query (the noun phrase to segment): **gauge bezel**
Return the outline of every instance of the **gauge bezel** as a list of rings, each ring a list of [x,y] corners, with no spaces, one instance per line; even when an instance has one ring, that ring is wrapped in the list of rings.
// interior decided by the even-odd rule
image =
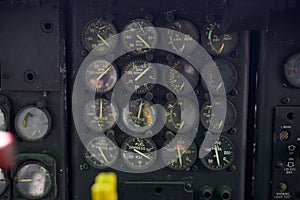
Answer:
[[[5,131],[9,130],[9,121],[8,114],[5,108],[1,105],[0,104],[0,109],[4,116],[5,123],[5,127],[6,126],[4,130],[1,131]]]
[[[8,179],[8,177],[6,171],[3,170],[5,169],[0,168],[0,172],[3,176],[5,185],[2,191],[0,189],[0,196],[4,194],[5,193],[7,189],[9,184]]]

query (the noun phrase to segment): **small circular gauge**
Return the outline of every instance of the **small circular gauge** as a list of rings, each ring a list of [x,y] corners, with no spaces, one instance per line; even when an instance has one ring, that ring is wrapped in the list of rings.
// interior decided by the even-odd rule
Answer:
[[[177,93],[184,94],[192,92],[188,89],[190,88],[185,85],[190,84],[193,89],[195,89],[199,81],[199,74],[197,70],[189,63],[183,59],[175,59],[170,64],[173,69],[170,70],[167,76],[167,84]]]
[[[158,38],[157,33],[152,23],[144,19],[137,19],[130,22],[126,25],[124,29],[124,33],[122,38],[125,46],[129,51],[131,51],[136,54],[142,54],[147,52],[151,49],[152,49],[156,46]]]
[[[115,65],[103,60],[97,60],[88,65],[88,66],[85,73],[85,81],[87,85],[91,89],[99,93],[105,93],[109,91],[114,87],[116,83],[118,78],[118,74],[117,69]]]
[[[178,53],[184,53],[188,54],[193,52],[196,48],[198,46],[194,45],[197,43],[191,42],[194,40],[198,42],[199,42],[199,32],[197,28],[194,24],[189,21],[185,20],[175,20],[171,25],[169,30],[168,31],[168,44],[172,50],[173,50]],[[185,34],[184,36],[180,35],[174,31],[182,32],[181,33]]]
[[[223,131],[221,132],[227,131],[231,128],[232,128],[236,121],[237,114],[236,109],[233,104],[229,101],[227,99],[227,105],[225,105],[220,101],[216,100],[212,103],[208,101],[203,104],[200,110],[200,118],[203,125],[206,129],[211,129],[209,130],[213,132],[216,131],[216,132]],[[226,114],[225,123],[223,120],[219,120],[212,112],[212,108],[213,106],[217,106],[216,110],[219,110],[218,107],[224,107],[227,106],[226,109]],[[212,123],[211,127],[210,123]],[[221,129],[222,127],[223,125],[223,129]]]
[[[111,37],[117,34],[117,30],[115,26],[111,23],[102,19],[95,19],[87,23],[83,30],[82,35],[82,39],[84,47],[89,51],[91,51],[96,54],[99,55],[105,55],[109,52],[114,50],[118,42],[114,36],[113,40]]]
[[[38,141],[44,138],[49,132],[51,128],[51,125],[52,121],[50,115],[46,109],[41,109],[34,106],[27,106],[20,110],[17,115],[15,120],[15,124],[16,130],[20,137],[27,141]]]
[[[87,102],[84,108],[83,115],[83,120],[84,122],[88,127],[89,128],[94,131],[99,132],[103,131],[104,132],[112,128],[115,124],[118,118],[118,111],[116,106],[111,102],[105,99],[102,98],[94,100],[91,100]]]
[[[236,70],[234,65],[230,62],[226,60],[220,59],[216,59],[218,60],[215,60],[216,65],[219,70],[222,80],[222,81],[219,80],[214,73],[210,68],[205,68],[203,74],[209,82],[210,85],[212,89],[211,93],[215,94],[220,94],[220,89],[223,85],[224,83],[225,91],[226,93],[230,92],[233,88],[234,89],[238,81],[238,74]],[[202,84],[207,91],[207,87],[202,78]]]
[[[199,109],[190,99],[186,98],[182,98],[178,99],[172,100],[167,103],[165,107],[166,111],[166,115],[167,119],[165,124],[168,129],[174,132],[178,132],[176,131],[181,130],[184,132],[189,131],[197,126]]]
[[[6,131],[8,127],[7,126],[8,121],[6,112],[3,107],[0,106],[0,130],[2,131]]]
[[[123,111],[123,121],[125,125],[130,131],[139,132],[144,132],[150,129],[155,123],[157,119],[157,112],[155,108],[152,104],[151,102],[145,100],[140,98],[141,99],[132,100],[128,103],[130,104],[126,106]]]
[[[16,175],[16,179],[15,181],[17,189],[21,196],[25,198],[32,199],[39,199],[43,198],[48,195],[52,188],[52,179],[50,175],[50,172],[45,167],[38,163],[31,163],[29,164],[24,165],[17,171]]]
[[[8,184],[6,176],[4,171],[2,171],[4,170],[0,168],[0,196],[4,193],[6,189]]]
[[[220,138],[211,145],[208,144],[210,143],[204,144],[203,143],[201,150],[200,149],[200,154],[207,155],[203,158],[201,158],[201,162],[205,165],[204,166],[212,170],[221,170],[225,169],[230,166],[234,158],[234,146],[232,142],[227,138],[222,136],[220,136]]]
[[[300,54],[298,53],[299,54],[295,54],[288,58],[288,59],[285,65],[284,66],[284,70],[286,78],[287,79],[289,83],[295,87],[300,88]]]
[[[164,150],[163,148],[162,155],[163,160],[167,165],[168,163],[168,167],[174,170],[183,170],[187,169],[192,166],[195,162],[197,158],[197,148],[196,144],[191,141],[191,139],[185,136],[178,136],[178,138],[176,138],[176,141],[175,145],[172,145],[168,144],[170,141],[167,142],[167,145],[164,145]],[[192,144],[189,147],[188,144]]]
[[[122,146],[123,149],[122,158],[125,164],[129,167],[136,170],[140,170],[147,169],[153,165],[156,159],[157,155],[157,148],[155,144],[151,139],[143,138],[139,138],[129,137],[129,138],[125,140]]]
[[[154,87],[153,83],[157,82],[158,78],[158,73],[156,69],[152,65],[152,64],[143,59],[135,59],[128,63],[125,67],[123,71],[123,74],[122,81],[125,86],[127,90],[132,91],[137,94],[143,94],[149,91]]]
[[[87,150],[85,154],[86,159],[89,164],[94,167],[100,169],[104,169],[104,168],[113,166],[118,159],[119,152],[115,141],[112,140],[105,136],[100,136],[92,139],[88,142],[87,146]]]
[[[227,55],[233,51],[236,47],[238,43],[239,37],[238,39],[238,35],[236,32],[234,33],[223,34],[221,31],[221,26],[219,23],[215,22],[214,23],[208,24],[204,29],[204,33],[202,34],[201,39],[202,44],[207,51],[214,56]]]

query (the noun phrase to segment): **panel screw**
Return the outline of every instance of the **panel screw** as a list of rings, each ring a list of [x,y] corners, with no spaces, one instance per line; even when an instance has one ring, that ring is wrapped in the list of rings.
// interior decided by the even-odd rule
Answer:
[[[289,97],[283,97],[285,98],[281,98],[283,99],[281,100],[283,104],[287,104],[291,102],[291,98]]]

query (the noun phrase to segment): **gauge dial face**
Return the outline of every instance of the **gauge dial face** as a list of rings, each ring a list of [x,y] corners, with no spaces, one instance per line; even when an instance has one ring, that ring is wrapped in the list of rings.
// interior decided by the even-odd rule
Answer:
[[[289,83],[295,87],[300,88],[300,54],[296,54],[294,55],[293,55],[289,58],[284,66],[285,76]]]
[[[199,81],[199,74],[197,70],[189,63],[183,59],[176,59],[171,62],[171,67],[174,68],[170,70],[167,76],[168,76],[167,82],[168,86],[172,88],[176,93],[183,94],[189,93],[194,91],[190,91],[189,87],[187,87],[187,84],[190,84],[193,89],[195,89]]]
[[[239,38],[237,33],[234,33],[222,34],[220,24],[216,22],[209,24],[204,28],[204,33],[202,34],[201,39],[202,44],[207,51],[214,56],[227,55],[233,51],[236,47],[238,43]]]
[[[15,124],[16,130],[19,136],[25,140],[28,141],[38,141],[46,137],[46,136],[49,132],[51,128],[51,119],[50,115],[47,110],[38,108],[34,106],[29,106],[20,110],[17,115],[15,120]]]
[[[219,70],[223,82],[219,80],[214,73],[214,71],[209,68],[205,68],[203,74],[209,82],[210,85],[212,89],[211,91],[212,93],[217,95],[221,93],[220,89],[221,89],[223,85],[225,88],[225,92],[227,93],[234,89],[238,81],[238,74],[236,70],[234,65],[230,62],[222,59],[219,59],[215,60],[216,65]],[[202,84],[205,88],[207,91],[207,87],[202,78]]]
[[[142,19],[136,19],[127,24],[124,29],[124,33],[122,37],[124,45],[128,50],[133,52],[135,54],[142,54],[147,52],[155,47],[157,43],[157,37],[158,39],[157,33],[152,23],[146,20]]]
[[[92,139],[88,142],[87,146],[87,150],[85,154],[86,159],[89,164],[94,167],[100,169],[102,169],[113,166],[118,159],[119,151],[117,146],[115,142],[105,136],[100,136]]]
[[[201,162],[208,168],[212,170],[222,170],[228,168],[231,164],[234,158],[234,146],[232,142],[227,138],[222,136],[220,136],[219,140],[215,141],[214,145],[209,145],[203,144],[202,150],[202,154],[206,155],[205,157],[201,159]]]
[[[180,130],[184,132],[192,130],[194,128],[196,128],[198,119],[199,108],[189,99],[185,98],[179,98],[181,99],[176,99],[171,101],[167,103],[165,107],[166,111],[166,115],[167,119],[165,124],[168,129],[176,133],[179,129]]]
[[[147,131],[148,130],[154,125],[157,119],[157,112],[155,108],[152,104],[152,103],[144,99],[139,98],[141,99],[132,100],[128,103],[130,104],[126,106],[123,111],[123,121],[126,127],[131,131],[138,132],[138,133]]]
[[[172,50],[173,50],[177,53],[183,53],[188,54],[193,52],[196,48],[196,43],[192,42],[194,40],[198,42],[199,42],[199,32],[197,28],[194,24],[189,21],[185,20],[176,20],[178,21],[174,21],[170,27],[170,30],[168,30],[168,34],[169,38],[168,44]],[[182,32],[181,33],[185,34],[184,36],[180,35],[174,31]]]
[[[111,102],[103,98],[99,98],[101,99],[91,100],[87,102],[84,108],[83,115],[83,120],[86,125],[93,131],[98,132],[105,132],[110,129],[114,126],[118,118],[118,111],[116,106]]]
[[[115,36],[113,40],[112,37],[113,36],[117,34],[117,30],[115,26],[113,24],[102,19],[95,19],[87,23],[83,30],[82,37],[84,47],[89,51],[92,51],[94,54],[99,55],[105,55],[109,52],[114,50],[118,41],[117,40]]]
[[[99,60],[92,62],[87,68],[85,74],[85,80],[86,84],[90,89],[99,93],[105,93],[109,91],[114,87],[116,83],[118,78],[118,74],[116,66],[104,60]]]
[[[217,132],[222,131],[222,132],[227,131],[231,128],[232,128],[236,121],[237,114],[236,109],[233,104],[229,101],[227,101],[227,105],[226,114],[225,122],[222,120],[217,119],[212,112],[212,106],[216,106],[218,111],[218,107],[225,107],[226,105],[220,102],[222,101],[215,100],[212,104],[208,101],[203,104],[200,110],[200,118],[203,125],[206,129],[212,128],[209,130],[213,132]],[[212,123],[211,127],[210,128],[210,123]],[[222,128],[223,125],[223,130]]]
[[[155,144],[151,139],[131,137],[124,141],[124,142],[122,146],[123,151],[122,156],[122,158],[125,164],[132,169],[140,170],[147,169],[153,165],[156,159],[157,155],[157,148]]]
[[[27,164],[21,167],[18,171],[16,175],[16,180],[15,180],[18,192],[25,198],[32,199],[40,199],[48,195],[52,188],[52,180],[50,174],[50,172],[44,167],[40,164],[36,163],[30,163],[32,164]]]
[[[7,187],[7,183],[8,184],[6,176],[4,171],[2,171],[4,170],[0,168],[0,196],[4,193]]]
[[[0,105],[0,130],[2,131],[6,131],[7,129],[7,116],[5,111]]]
[[[168,167],[174,170],[183,170],[187,169],[192,166],[195,162],[197,158],[197,146],[188,137],[184,136],[179,136],[178,139],[176,137],[176,141],[175,145],[172,145],[168,144],[163,146],[165,146],[162,152],[162,156],[163,160],[167,165],[168,163]],[[192,144],[189,147],[188,144]]]
[[[123,74],[122,81],[125,86],[127,90],[132,91],[137,94],[143,94],[149,92],[154,86],[154,84],[151,84],[157,82],[158,78],[158,74],[156,68],[153,67],[152,64],[143,59],[137,59],[128,63],[125,67],[123,71]]]

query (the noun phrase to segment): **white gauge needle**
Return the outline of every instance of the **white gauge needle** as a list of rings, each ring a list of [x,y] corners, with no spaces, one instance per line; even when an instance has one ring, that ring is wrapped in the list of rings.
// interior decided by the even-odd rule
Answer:
[[[147,48],[152,48],[150,46],[141,36],[137,35],[137,38],[145,44]]]
[[[138,149],[133,149],[134,152],[150,160],[152,159],[152,158],[137,150]]]
[[[225,46],[225,44],[223,43],[219,50],[219,54],[222,52]]]
[[[140,105],[139,106],[138,116],[137,116],[139,120],[141,114],[142,106],[145,104],[141,101]]]
[[[97,37],[108,47],[110,47],[110,45],[101,35],[97,34]]]
[[[218,91],[220,89],[223,84],[224,83],[221,83],[217,86],[216,91]]]
[[[150,70],[150,67],[149,67],[146,69],[134,79],[136,80],[134,81],[138,81],[146,72]]]
[[[220,166],[220,161],[218,151],[216,144],[214,148],[214,149],[217,161],[218,166]]]
[[[98,149],[101,155],[105,161],[107,164],[108,162],[108,161],[101,148],[99,146]]]
[[[183,166],[182,163],[182,157],[180,152],[180,148],[178,146],[177,148],[178,155],[180,166],[182,167]]]
[[[102,119],[103,115],[103,102],[101,98],[100,103],[100,114],[99,118]]]
[[[104,72],[97,77],[98,82],[104,75],[108,73],[108,72],[111,68],[113,66],[109,66]]]

